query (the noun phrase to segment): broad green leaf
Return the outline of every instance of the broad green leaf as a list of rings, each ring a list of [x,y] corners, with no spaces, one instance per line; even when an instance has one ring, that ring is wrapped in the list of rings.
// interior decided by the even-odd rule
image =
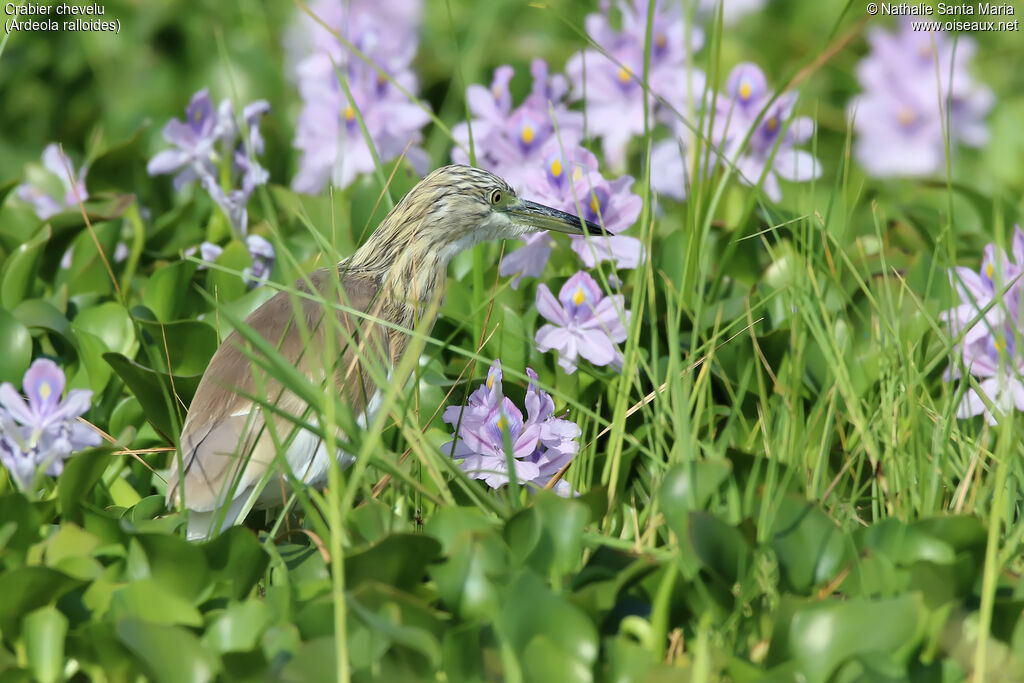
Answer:
[[[29,299],[22,302],[15,307],[12,313],[21,323],[31,330],[41,330],[58,335],[67,343],[71,345],[75,345],[75,339],[68,320],[53,304],[43,299]]]
[[[15,308],[25,299],[37,282],[36,271],[45,246],[52,236],[52,229],[48,224],[30,240],[22,244],[7,257],[0,269],[0,305],[9,311]]]
[[[202,375],[219,344],[216,332],[210,325],[199,321],[186,320],[167,323],[144,321],[138,321],[144,332],[144,340],[150,348],[149,357],[159,359],[159,365],[153,363],[162,370],[167,370],[166,366],[169,360],[171,373],[178,376]]]
[[[133,618],[119,620],[116,627],[118,638],[142,661],[150,679],[167,683],[178,683],[184,681],[203,683],[213,680],[219,669],[219,662],[202,647],[198,638],[187,629],[177,626],[148,622]]]
[[[108,352],[106,345],[98,336],[81,329],[76,330],[74,324],[71,325],[75,335],[80,366],[79,371],[69,383],[69,387],[76,388],[90,388],[98,396],[108,384],[113,373],[109,364],[104,360],[103,355]]]
[[[207,559],[207,564],[211,571],[211,579],[216,587],[215,594],[234,599],[240,599],[246,596],[264,574],[270,558],[252,532],[242,527],[232,527],[212,540],[200,545]]]
[[[140,619],[153,624],[178,624],[195,627],[201,626],[203,622],[201,614],[190,602],[167,588],[159,580],[147,578],[130,582],[114,592],[110,606],[111,618],[115,620],[128,619]]]
[[[671,527],[679,537],[683,537],[681,531],[686,525],[686,513],[691,510],[704,508],[711,497],[728,477],[733,469],[728,461],[695,460],[690,462],[680,463],[670,468],[661,480],[659,503]]]
[[[134,326],[127,310],[117,302],[106,302],[82,311],[72,320],[75,331],[81,330],[89,333],[102,340],[108,351],[131,357],[138,348],[138,342],[136,338]]]
[[[51,683],[62,679],[64,666],[64,648],[68,625],[67,617],[53,606],[46,606],[32,612],[25,617],[22,627],[22,633],[29,666],[37,680],[43,683]]]
[[[0,356],[0,382],[10,382],[20,389],[23,376],[30,365],[32,358],[32,340],[28,329],[9,312],[0,308],[0,348],[4,349]]]
[[[225,246],[223,253],[216,259],[216,265],[236,272],[226,272],[216,268],[212,268],[207,271],[207,277],[206,290],[220,302],[229,302],[237,300],[245,294],[247,290],[246,284],[238,274],[251,265],[251,261],[247,246],[240,241],[234,240]]]
[[[876,660],[887,658],[904,665],[923,637],[925,626],[925,610],[920,595],[915,593],[882,600],[858,599],[805,602],[787,601],[775,615],[775,625],[767,663],[774,665],[793,658],[807,680],[813,682],[826,681],[843,661],[858,655],[868,656]]]
[[[203,645],[220,653],[249,651],[259,645],[261,637],[270,624],[272,616],[269,608],[263,601],[250,600],[245,602],[230,604],[207,628],[203,637]]]
[[[740,531],[708,513],[701,511],[693,511],[689,513],[688,536],[692,548],[702,566],[712,574],[730,586],[740,581],[746,576],[752,565],[752,550],[748,542]]]
[[[422,581],[426,573],[426,567],[440,555],[440,544],[434,539],[419,534],[392,534],[364,551],[347,556],[345,563],[345,583],[347,587],[352,588],[365,581],[376,581],[383,582],[403,590],[411,590]]]
[[[67,461],[57,483],[58,493],[63,523],[78,519],[78,509],[84,502],[88,502],[89,494],[93,493],[97,483],[114,457],[111,453],[97,449],[78,454]]]
[[[165,373],[148,368],[117,353],[104,353],[104,358],[137,398],[145,413],[148,420],[161,432],[171,438],[177,437],[161,386],[165,387],[171,399],[178,403],[178,399],[186,406],[190,403],[201,379],[201,375],[173,377],[173,387],[171,378]],[[177,404],[177,413],[184,415],[185,408]]]
[[[206,556],[200,547],[193,543],[188,542],[179,536],[153,533],[138,533],[134,538],[144,552],[148,567],[148,575],[168,591],[175,594],[192,603],[196,603],[209,591],[210,575]],[[157,496],[161,513],[164,507],[161,499]]]
[[[506,586],[500,611],[497,620],[500,632],[519,656],[519,661],[524,661],[530,644],[538,634],[543,634],[550,642],[550,651],[558,650],[565,663],[558,671],[575,671],[592,668],[598,656],[598,636],[596,627],[581,610],[550,590],[539,577],[529,570],[524,570]],[[544,652],[549,651],[549,646],[543,645]]]
[[[18,632],[17,626],[23,615],[38,608],[53,602],[66,592],[81,585],[82,582],[54,569],[43,566],[21,566],[11,570],[3,576],[3,589],[0,593],[0,627],[7,638]]]
[[[192,279],[197,267],[196,263],[189,261],[177,261],[159,268],[151,277],[145,285],[142,294],[142,303],[149,308],[160,321],[169,322],[179,319],[181,312],[181,303],[191,286]]]
[[[853,559],[855,552],[849,537],[815,504],[789,495],[775,498],[775,517],[773,521],[771,544],[779,563],[782,576],[790,589],[805,594],[811,589],[833,578]]]

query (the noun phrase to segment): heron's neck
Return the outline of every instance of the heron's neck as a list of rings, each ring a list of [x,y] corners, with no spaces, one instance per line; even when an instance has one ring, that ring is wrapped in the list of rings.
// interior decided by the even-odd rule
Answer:
[[[346,261],[347,270],[368,276],[380,283],[381,295],[395,306],[407,308],[410,318],[422,313],[436,302],[440,303],[443,299],[446,283],[448,262],[453,254],[452,250],[424,245],[422,241],[393,234],[375,234]]]

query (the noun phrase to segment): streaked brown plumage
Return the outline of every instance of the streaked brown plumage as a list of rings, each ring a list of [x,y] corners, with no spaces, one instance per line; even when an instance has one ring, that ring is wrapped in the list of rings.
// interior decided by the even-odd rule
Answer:
[[[433,321],[417,320],[444,291],[447,263],[456,253],[485,240],[517,237],[546,228],[576,234],[602,234],[598,226],[561,212],[518,199],[507,183],[489,172],[464,166],[447,166],[430,173],[399,202],[364,245],[335,268],[317,270],[309,279],[320,301],[280,292],[251,314],[245,322],[279,350],[281,354],[315,382],[325,381],[326,332],[335,331],[334,349],[339,359],[333,369],[336,388],[363,425],[371,421],[379,388],[374,381],[374,367],[391,372],[408,345],[408,333],[419,321],[419,329],[429,332]],[[294,421],[280,415],[265,425],[265,410],[245,396],[262,396],[265,403],[288,415],[315,424],[306,403],[249,360],[241,336],[233,331],[218,349],[202,379],[189,410],[180,441],[184,477],[179,477],[177,461],[172,466],[167,489],[168,506],[180,503],[190,509],[189,538],[200,538],[237,521],[251,493],[257,492],[257,507],[279,503],[285,486],[271,481],[261,492],[254,491],[278,460],[274,432],[281,444],[294,429]],[[292,470],[284,473],[314,486],[324,480],[329,460],[323,442],[311,432],[299,429],[283,455]],[[295,284],[300,292],[311,293],[304,279]],[[327,310],[338,317],[337,327],[324,317]],[[366,317],[346,313],[342,307],[367,313]],[[334,300],[341,305],[326,308],[319,302]]]

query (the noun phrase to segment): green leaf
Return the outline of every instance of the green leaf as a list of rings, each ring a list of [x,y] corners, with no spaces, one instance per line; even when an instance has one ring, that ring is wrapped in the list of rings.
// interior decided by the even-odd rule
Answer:
[[[219,344],[216,331],[205,322],[189,320],[167,323],[148,321],[138,321],[144,332],[144,341],[151,347],[149,352],[151,360],[154,356],[160,360],[159,368],[164,371],[169,358],[171,374],[177,376],[202,375]]]
[[[680,463],[670,468],[665,474],[659,489],[659,504],[672,530],[681,538],[685,537],[685,528],[687,524],[687,513],[691,510],[703,509],[712,496],[729,476],[733,468],[727,460],[695,460],[690,462]]]
[[[11,382],[17,387],[21,387],[23,377],[31,362],[32,356],[32,340],[28,329],[9,312],[0,308],[0,349],[4,349],[0,356],[0,382]]]
[[[101,339],[109,351],[122,354],[131,357],[138,347],[134,326],[131,317],[126,309],[117,302],[107,302],[83,310],[72,321],[75,329],[86,331]]]
[[[93,390],[94,394],[99,395],[109,382],[113,372],[109,364],[104,360],[103,356],[108,350],[103,340],[95,335],[84,330],[75,330],[76,346],[79,358],[80,366],[79,371],[69,383],[69,387],[78,388],[85,386]]]
[[[217,588],[215,594],[238,600],[246,596],[264,574],[270,558],[252,532],[242,527],[232,527],[215,538],[199,546],[206,556],[212,579]]]
[[[24,614],[51,603],[68,591],[81,585],[82,582],[52,568],[36,565],[16,567],[3,576],[3,589],[0,593],[0,628],[7,637],[11,637],[18,632],[18,622]]]
[[[19,491],[0,496],[0,534],[4,539],[4,543],[0,543],[0,557],[9,552],[23,552],[40,539],[40,528],[42,521],[35,507]]]
[[[486,517],[476,508],[452,506],[445,506],[436,511],[425,524],[424,533],[440,541],[443,554],[450,555],[452,546],[460,535],[466,533],[479,533],[491,531],[496,528],[494,522]]]
[[[554,638],[550,634],[540,633],[532,638],[528,643],[521,658],[525,680],[540,683],[589,683],[595,679],[591,664],[580,658],[566,657]]]
[[[54,305],[43,299],[28,299],[20,303],[11,313],[24,325],[31,330],[36,329],[53,333],[61,337],[68,344],[75,345],[75,338],[68,320]]]
[[[376,581],[383,582],[402,590],[412,590],[425,578],[427,566],[436,560],[440,553],[440,544],[434,539],[420,534],[393,534],[368,549],[348,556],[345,563],[345,583],[347,587],[353,588],[366,581]]]
[[[511,555],[541,574],[546,575],[552,571],[565,574],[575,570],[580,561],[584,528],[589,519],[589,510],[585,505],[570,499],[564,499],[549,491],[542,491],[535,497],[532,505],[513,516],[506,525],[505,536],[511,551]]]
[[[161,432],[171,438],[176,438],[176,432],[161,386],[165,387],[177,407],[176,395],[186,405],[190,404],[202,375],[180,376],[173,378],[173,392],[171,377],[165,373],[155,371],[127,358],[119,353],[104,353],[103,357],[138,399],[149,421]]]
[[[692,548],[699,562],[714,576],[731,586],[744,578],[752,565],[752,549],[740,531],[706,512],[693,510],[689,515],[688,537]]]
[[[0,272],[0,305],[9,311],[23,301],[37,282],[36,273],[40,258],[46,245],[52,236],[52,229],[48,224],[30,240],[22,244],[7,257]]]
[[[47,606],[32,612],[25,617],[22,630],[28,664],[36,679],[42,683],[49,683],[63,679],[65,637],[68,630],[68,619],[53,606]]]
[[[767,664],[780,664],[789,659],[794,659],[806,680],[811,682],[826,681],[843,661],[857,655],[869,656],[876,661],[888,659],[905,666],[911,654],[920,643],[926,626],[926,614],[920,595],[915,593],[882,600],[854,599],[844,601],[828,600],[805,603],[792,601],[784,603],[777,612]]]
[[[198,602],[210,589],[210,572],[205,554],[200,547],[178,536],[154,533],[138,533],[134,538],[144,552],[148,566],[148,575],[168,591],[192,603]],[[160,503],[160,510],[163,510],[162,497],[156,496],[156,501]]]
[[[507,546],[494,531],[476,532],[467,530],[460,533],[452,539],[445,562],[429,566],[429,572],[445,605],[468,619],[482,618],[494,613],[500,604],[498,587],[501,575],[507,571],[509,563]]]
[[[120,192],[127,188],[136,187],[138,178],[145,176],[145,165],[143,161],[146,155],[141,143],[143,132],[147,126],[140,126],[130,137],[123,141],[108,147],[99,154],[89,165],[89,190],[92,195],[102,192]]]
[[[57,486],[61,512],[63,522],[79,519],[79,509],[82,503],[86,501],[114,456],[110,453],[99,450],[90,450],[69,459],[66,463],[64,470],[58,480]]]
[[[233,272],[226,272],[219,269],[212,268],[207,271],[207,279],[206,290],[220,302],[229,302],[237,300],[245,294],[247,290],[246,284],[241,277]],[[251,265],[251,259],[246,244],[233,239],[225,248],[216,261],[216,265],[239,273]]]
[[[81,229],[71,244],[72,253],[71,266],[66,270],[59,270],[54,280],[57,285],[66,284],[69,295],[106,295],[114,293],[114,282],[111,277],[111,270],[115,269],[113,255],[121,231],[121,220],[102,222],[93,221],[93,230]],[[69,219],[69,226],[79,228],[82,224],[81,214],[70,214]],[[59,230],[58,223],[54,222],[55,231]],[[102,257],[98,249],[103,251]]]
[[[378,635],[386,638],[392,642],[403,645],[423,655],[430,667],[435,670],[441,663],[441,646],[435,637],[427,630],[402,623],[401,612],[394,604],[384,606],[394,608],[382,610],[392,615],[390,619],[365,607],[353,595],[347,595],[347,604],[357,618]]]
[[[203,620],[198,610],[187,600],[169,590],[158,580],[151,578],[146,578],[131,582],[114,592],[110,607],[112,619],[138,618],[151,623],[176,624],[195,627],[203,625]]]
[[[208,626],[203,637],[203,645],[220,653],[231,652],[242,652],[251,650],[259,645],[261,637],[270,624],[272,616],[270,609],[265,602],[253,600],[240,603],[232,603]]]
[[[117,622],[116,630],[120,639],[144,664],[149,677],[154,680],[169,683],[185,681],[200,683],[213,680],[220,667],[218,661],[202,647],[198,638],[186,629],[172,625],[151,623],[133,618]]]
[[[529,645],[539,634],[548,640],[552,649],[560,652],[565,663],[557,669],[562,673],[593,668],[598,652],[598,636],[596,627],[581,610],[550,590],[533,572],[527,570],[520,573],[506,588],[502,607],[497,617],[497,623],[503,637],[519,656],[519,661],[525,661]],[[548,644],[539,646],[545,653],[549,652]]]
[[[789,495],[774,499],[776,516],[773,521],[771,545],[777,557],[783,579],[791,590],[803,593],[834,578],[855,556],[855,550],[848,536],[814,503]]]
[[[179,318],[181,313],[181,302],[191,286],[192,279],[197,267],[196,263],[189,261],[176,261],[157,270],[149,279],[145,285],[142,294],[142,301],[160,321],[170,322]]]

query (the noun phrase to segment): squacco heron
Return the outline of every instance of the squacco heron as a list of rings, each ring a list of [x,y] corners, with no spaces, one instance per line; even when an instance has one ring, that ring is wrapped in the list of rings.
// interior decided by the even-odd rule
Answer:
[[[382,392],[369,365],[393,369],[407,347],[413,327],[429,334],[433,321],[418,318],[443,295],[448,262],[456,254],[483,241],[514,238],[546,229],[575,235],[605,235],[600,226],[558,210],[519,198],[506,182],[488,171],[454,164],[436,170],[419,182],[390,212],[367,241],[349,258],[332,268],[321,269],[296,283],[296,289],[311,296],[300,299],[280,291],[246,318],[246,323],[315,383],[332,382],[360,426],[370,425]],[[180,504],[189,510],[188,538],[201,539],[240,521],[249,508],[281,504],[285,480],[269,481],[280,466],[284,478],[315,486],[324,484],[330,460],[322,435],[300,428],[285,441],[297,422],[317,427],[307,404],[249,358],[243,338],[234,330],[216,350],[191,403],[180,439],[181,458],[172,465],[167,488],[168,507]],[[338,364],[326,370],[322,350],[336,350]],[[338,450],[334,455],[344,467],[353,461],[350,455]],[[335,334],[335,344],[325,346],[325,336]],[[333,312],[338,324],[325,317]],[[267,397],[255,403],[252,396]]]

